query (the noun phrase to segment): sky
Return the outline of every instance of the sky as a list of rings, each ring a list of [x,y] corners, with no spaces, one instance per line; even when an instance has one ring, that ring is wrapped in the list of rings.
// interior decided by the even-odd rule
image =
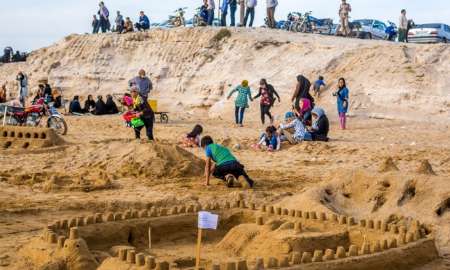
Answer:
[[[3,27],[0,33],[0,55],[6,46],[12,46],[14,50],[29,51],[50,45],[73,33],[84,33],[91,32],[91,19],[98,9],[98,2],[94,0],[18,0],[14,1],[0,0],[0,23]],[[408,11],[407,17],[413,19],[416,23],[437,22],[450,24],[450,0],[348,0],[352,7],[351,19],[371,18],[386,21],[390,20],[398,24],[400,10],[404,8]],[[188,7],[187,18],[191,18],[196,7],[201,6],[202,0],[104,0],[112,16],[109,20],[114,21],[115,11],[120,10],[124,16],[128,16],[135,22],[140,10],[144,10],[149,17],[152,23],[163,21],[178,7]],[[320,18],[332,18],[337,22],[337,11],[341,0],[279,0],[279,5],[276,11],[276,19],[285,19],[287,14],[291,11],[312,11],[314,16]],[[256,26],[262,25],[265,17],[265,0],[259,0],[256,12]],[[219,0],[215,0],[217,5]]]

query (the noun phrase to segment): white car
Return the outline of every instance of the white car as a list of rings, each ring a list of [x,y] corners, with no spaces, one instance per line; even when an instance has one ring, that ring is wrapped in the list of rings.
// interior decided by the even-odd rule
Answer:
[[[450,41],[450,26],[445,24],[437,23],[426,24],[416,25],[413,29],[409,30],[408,35],[408,42],[415,43],[436,43],[441,42],[446,43]]]
[[[384,40],[387,39],[388,35],[386,32],[387,27],[385,23],[381,21],[373,19],[363,19],[359,20],[354,20],[353,23],[359,23],[361,26],[360,32],[361,32],[358,37],[366,39],[380,39]]]

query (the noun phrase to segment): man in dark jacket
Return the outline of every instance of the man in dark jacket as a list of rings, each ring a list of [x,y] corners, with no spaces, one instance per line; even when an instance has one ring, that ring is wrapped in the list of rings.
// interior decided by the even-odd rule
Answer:
[[[73,100],[70,102],[69,109],[69,113],[76,113],[80,114],[83,113],[79,100],[79,96],[74,96]]]

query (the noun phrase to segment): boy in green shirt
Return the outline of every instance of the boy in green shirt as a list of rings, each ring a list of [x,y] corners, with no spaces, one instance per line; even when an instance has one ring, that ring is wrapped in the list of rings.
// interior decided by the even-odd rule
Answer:
[[[223,146],[218,144],[214,144],[213,139],[209,136],[204,136],[201,141],[201,146],[205,149],[206,157],[207,157],[205,171],[206,180],[205,184],[209,185],[211,172],[215,178],[221,179],[227,182],[227,187],[232,187],[234,180],[239,178],[239,176],[243,176],[247,182],[250,188],[253,188],[254,182],[247,174],[244,169],[244,166],[238,162],[238,161],[232,154],[229,149]],[[215,163],[213,166],[211,161]]]

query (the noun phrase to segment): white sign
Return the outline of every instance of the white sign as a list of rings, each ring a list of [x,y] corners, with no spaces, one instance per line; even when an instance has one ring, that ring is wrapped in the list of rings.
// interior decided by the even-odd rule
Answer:
[[[218,215],[212,214],[209,212],[204,211],[200,211],[199,213],[198,211],[198,228],[203,229],[211,229],[215,230],[217,229],[218,221]]]

